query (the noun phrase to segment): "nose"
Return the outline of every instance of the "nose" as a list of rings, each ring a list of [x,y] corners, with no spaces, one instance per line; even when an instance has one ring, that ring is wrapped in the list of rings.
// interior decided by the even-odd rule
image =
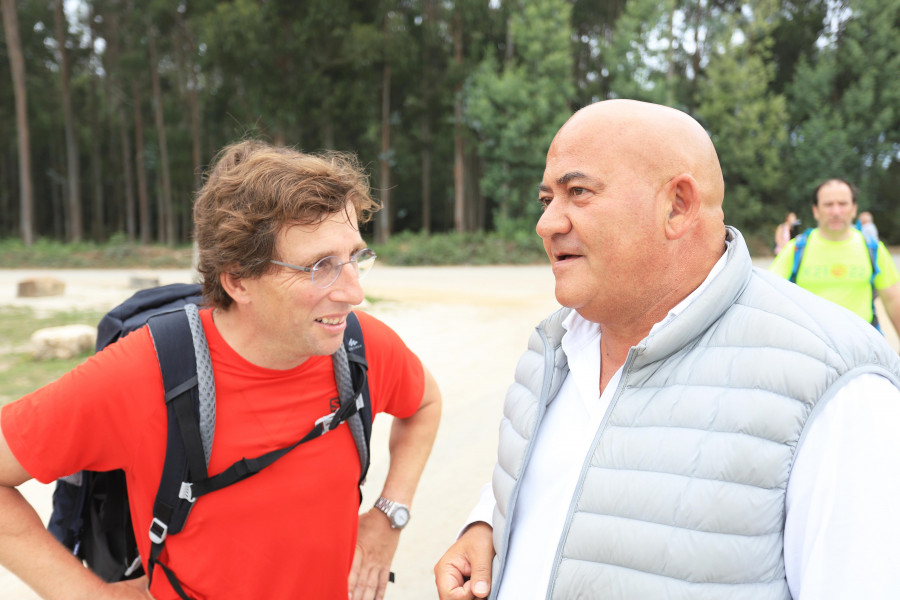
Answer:
[[[567,233],[570,230],[571,226],[563,200],[559,199],[553,199],[545,208],[536,226],[536,232],[542,239],[547,240],[554,235]]]
[[[329,296],[333,302],[345,302],[355,306],[361,304],[364,299],[364,294],[359,277],[359,272],[356,263],[349,263],[343,265],[337,279],[329,288]]]

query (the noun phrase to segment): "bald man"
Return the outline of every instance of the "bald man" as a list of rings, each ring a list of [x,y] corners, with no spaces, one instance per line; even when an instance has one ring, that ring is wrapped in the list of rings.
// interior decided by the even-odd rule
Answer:
[[[545,210],[537,226],[555,275],[557,300],[565,307],[541,323],[532,335],[506,399],[494,476],[461,536],[434,567],[441,600],[491,599],[691,599],[896,597],[900,590],[896,568],[900,527],[894,504],[899,491],[893,425],[900,417],[900,360],[874,329],[835,306],[767,272],[755,270],[740,232],[724,224],[722,175],[713,144],[702,127],[688,115],[666,107],[625,100],[596,103],[576,113],[560,130],[550,146],[539,196]]]

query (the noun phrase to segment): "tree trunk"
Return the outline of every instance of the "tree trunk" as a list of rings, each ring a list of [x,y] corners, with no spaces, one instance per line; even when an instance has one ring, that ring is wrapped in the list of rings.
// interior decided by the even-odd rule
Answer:
[[[480,169],[479,167],[480,159],[476,150],[470,149],[466,154],[465,183],[467,204],[466,215],[466,231],[480,231],[484,229],[485,225],[485,218],[486,210],[484,198],[480,189]]]
[[[182,71],[187,74],[186,82],[188,101],[190,108],[192,143],[192,159],[194,178],[194,190],[199,190],[202,184],[202,155],[201,132],[201,118],[199,94],[199,83],[197,75],[197,67],[194,60],[196,49],[196,43],[189,25],[180,11],[176,11],[176,16],[181,34],[188,49],[188,56],[184,57],[183,53],[179,51],[180,63]]]
[[[172,198],[172,189],[164,117],[164,105],[159,76],[159,65],[154,26],[148,27],[148,35],[150,54],[150,67],[155,110],[155,120],[160,156],[160,164],[162,180],[162,193],[161,214],[157,215],[159,226],[158,237],[160,242],[171,246],[175,246],[176,232]]]
[[[66,181],[59,174],[62,169],[54,169],[50,178],[50,208],[52,236],[56,240],[64,240],[66,232],[66,214],[67,208],[65,198],[65,191]],[[47,148],[51,165],[58,165],[65,160],[64,142],[55,137]],[[37,215],[42,215],[45,211],[39,211]],[[37,227],[40,231],[40,222]]]
[[[431,218],[431,179],[432,145],[431,116],[431,61],[433,57],[433,48],[432,39],[435,17],[435,11],[434,0],[425,0],[423,4],[423,66],[421,88],[420,88],[423,101],[423,111],[421,121],[421,204],[422,219],[421,230],[425,233],[430,232]]]
[[[111,82],[112,91],[109,96],[118,131],[118,144],[122,165],[124,210],[117,211],[123,220],[120,230],[124,231],[129,242],[135,242],[137,235],[136,200],[134,189],[134,177],[128,117],[126,107],[126,96],[127,82],[122,74],[120,58],[121,54],[119,30],[120,32],[119,7],[115,5],[110,12],[105,36],[108,43],[106,56],[109,60],[109,76],[106,80]]]
[[[421,170],[422,168],[421,181],[421,199],[422,221],[421,230],[425,233],[430,232],[431,216],[431,176],[432,154],[431,125],[429,116],[426,112],[422,119],[422,131]]]
[[[465,231],[465,151],[463,133],[462,100],[462,82],[458,82],[455,88],[454,99],[454,220],[455,230],[461,233]],[[461,9],[457,7],[453,20],[454,59],[458,69],[462,69],[462,27],[460,11]]]
[[[376,241],[383,244],[389,239],[391,232],[391,222],[390,179],[391,175],[390,168],[391,149],[390,130],[391,73],[390,60],[388,48],[390,34],[388,16],[385,16],[385,61],[382,76],[381,144],[380,161],[380,180],[382,208],[378,216],[376,231]]]
[[[201,134],[201,117],[199,96],[197,86],[199,86],[193,64],[189,67],[191,70],[192,82],[189,94],[189,100],[191,108],[192,150],[192,156],[194,179],[194,191],[199,190],[202,184],[202,157]]]
[[[323,116],[322,131],[323,147],[329,149],[333,149],[336,147],[334,123],[332,115],[329,113]]]
[[[16,213],[13,201],[13,190],[15,185],[12,173],[16,170],[13,159],[14,153],[9,153],[0,159],[0,230],[5,236],[7,232],[15,231],[15,227],[13,218]]]
[[[141,99],[139,87],[137,80],[132,80],[132,91],[134,108],[135,144],[135,159],[138,187],[138,205],[140,236],[140,244],[149,244],[151,240],[151,234],[146,167],[144,161],[144,135],[141,108]]]
[[[62,99],[63,104],[67,171],[67,190],[66,194],[68,202],[67,239],[71,242],[80,242],[83,236],[81,191],[80,186],[80,160],[79,151],[75,128],[75,119],[72,107],[70,87],[70,77],[66,43],[67,24],[63,8],[63,0],[56,0],[54,16],[55,30],[60,56],[60,68]]]
[[[675,106],[676,67],[674,58],[676,45],[675,16],[677,5],[677,0],[669,0],[668,12],[669,10],[668,21],[669,28],[666,55],[666,59],[667,67],[665,80],[666,82],[666,104],[669,106]]]
[[[123,101],[119,100],[117,108],[120,129],[119,137],[123,168],[125,208],[125,228],[127,239],[131,242],[135,241],[137,232],[134,185],[134,174],[132,170],[132,160],[130,152],[131,143],[129,137],[127,114]]]
[[[34,192],[31,168],[30,134],[27,113],[27,97],[24,60],[20,40],[15,0],[0,0],[13,83],[15,102],[19,160],[20,234],[26,247],[30,247],[34,242]]]
[[[391,175],[390,166],[390,96],[391,74],[390,65],[386,63],[383,69],[382,88],[382,115],[380,165],[380,180],[382,208],[379,214],[376,235],[378,243],[384,243],[389,239],[391,232],[391,222],[390,179]]]
[[[101,242],[105,240],[104,217],[104,190],[102,172],[101,145],[101,128],[99,116],[99,102],[94,101],[91,109],[91,148],[90,157],[92,178],[93,204],[91,227],[92,237],[95,241]],[[90,15],[90,53],[93,60],[94,57],[94,14],[92,5]],[[91,98],[98,99],[98,91],[97,78],[92,71],[89,75]]]

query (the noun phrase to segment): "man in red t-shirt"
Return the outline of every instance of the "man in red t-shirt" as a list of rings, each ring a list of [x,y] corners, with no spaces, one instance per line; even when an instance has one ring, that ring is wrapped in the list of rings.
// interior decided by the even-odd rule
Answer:
[[[193,213],[205,307],[200,312],[215,376],[216,430],[208,466],[212,476],[238,460],[291,445],[325,413],[338,395],[330,355],[339,350],[350,309],[364,300],[359,278],[371,267],[375,255],[364,244],[358,228],[378,208],[354,159],[341,155],[314,156],[249,140],[224,149],[197,199]],[[440,416],[440,395],[434,379],[392,330],[368,314],[358,313],[365,343],[372,412],[393,414],[390,467],[378,506],[358,516],[359,456],[347,425],[296,448],[259,474],[199,499],[183,530],[167,539],[160,562],[170,568],[189,598],[363,599],[382,598],[404,520],[434,440]],[[0,418],[0,561],[44,597],[134,598],[179,599],[166,576],[107,585],[88,570],[45,530],[37,514],[14,488],[31,477],[46,483],[79,470],[125,470],[138,547],[146,568],[152,508],[165,457],[167,421],[162,379],[149,331],[144,327],[110,346],[53,383],[3,408]]]

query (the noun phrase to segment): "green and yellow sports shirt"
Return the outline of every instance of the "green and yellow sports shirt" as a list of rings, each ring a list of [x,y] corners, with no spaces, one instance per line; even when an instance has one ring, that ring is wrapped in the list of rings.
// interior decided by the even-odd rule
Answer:
[[[797,277],[797,284],[809,291],[851,310],[868,322],[873,322],[871,282],[872,268],[867,246],[861,233],[854,229],[849,239],[840,241],[829,241],[818,234],[816,228],[809,234]],[[875,290],[884,289],[900,281],[896,265],[883,243],[878,242],[877,263],[880,271],[874,282]],[[769,270],[789,280],[792,271],[796,239],[794,239],[776,256]]]

